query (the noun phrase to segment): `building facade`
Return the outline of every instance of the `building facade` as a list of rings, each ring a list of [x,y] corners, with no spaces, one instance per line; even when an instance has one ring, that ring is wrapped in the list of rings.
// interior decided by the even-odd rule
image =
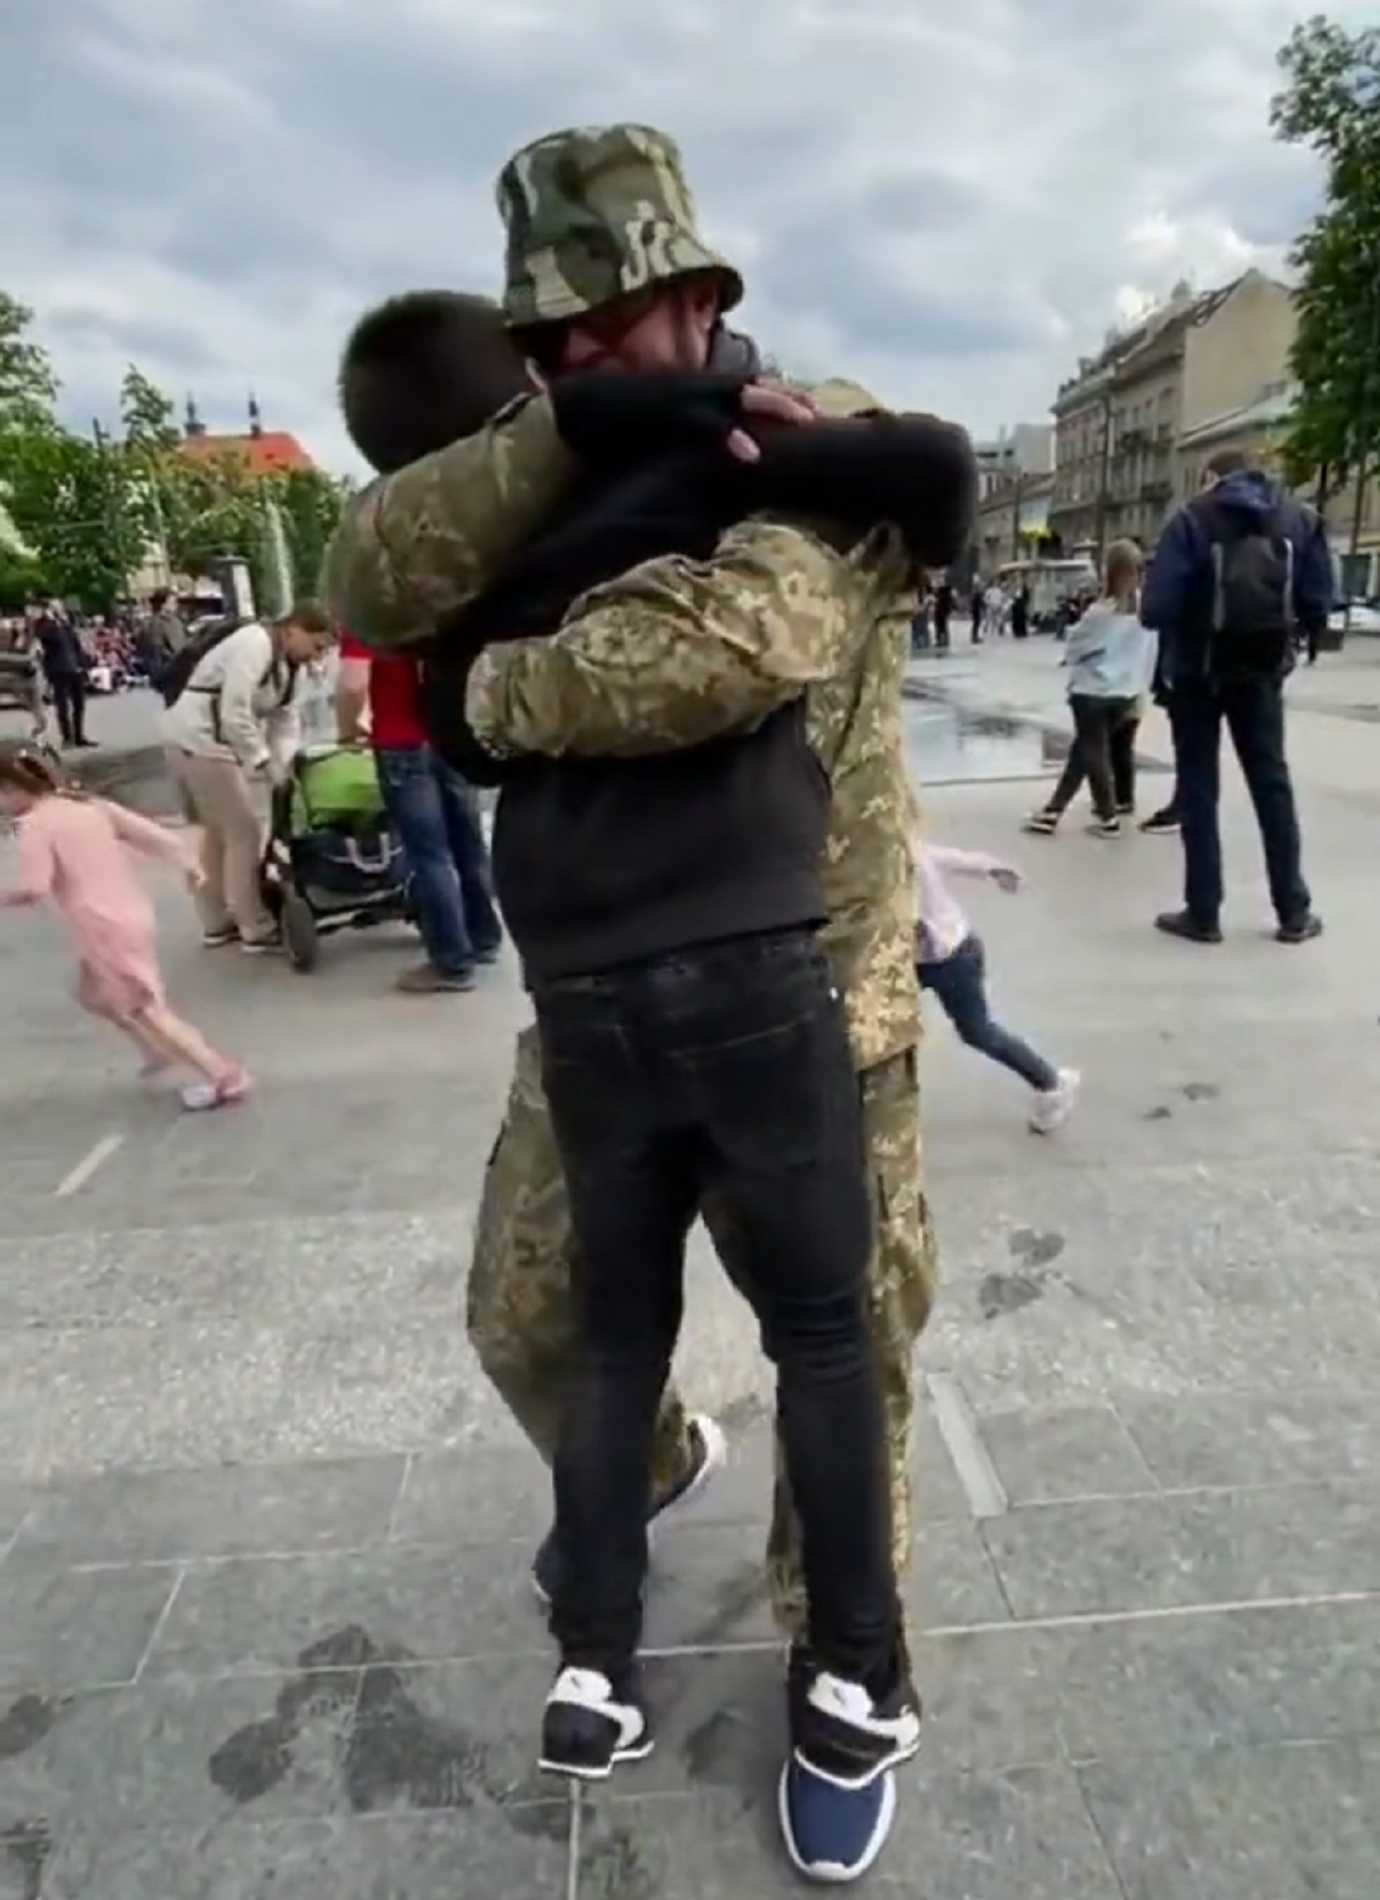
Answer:
[[[987,581],[1006,563],[1033,556],[1047,539],[1054,480],[1053,471],[1027,476],[1013,476],[990,490],[979,504],[975,534],[977,575]]]
[[[1051,422],[1037,423],[1018,423],[985,441],[975,441],[973,446],[979,469],[980,494],[983,498],[1019,479],[1041,476],[1051,473],[1054,467],[1054,429]]]
[[[1130,329],[1110,337],[1098,357],[1084,359],[1055,399],[1055,480],[1049,522],[1067,551],[1101,551],[1112,537],[1131,537],[1150,547],[1182,491],[1181,443],[1207,422],[1259,400],[1261,391],[1284,380],[1295,327],[1293,300],[1287,287],[1252,269],[1225,286],[1200,295],[1181,284],[1168,301]]]

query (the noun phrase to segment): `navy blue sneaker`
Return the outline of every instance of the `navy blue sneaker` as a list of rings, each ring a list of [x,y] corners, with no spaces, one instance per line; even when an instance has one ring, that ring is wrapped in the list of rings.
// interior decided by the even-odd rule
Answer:
[[[726,1463],[727,1441],[716,1421],[705,1415],[689,1418],[688,1429],[692,1455],[689,1467],[676,1484],[653,1497],[648,1512],[649,1529],[654,1529],[670,1514],[700,1493],[711,1478]],[[558,1581],[563,1560],[554,1528],[543,1540],[537,1551],[532,1568],[533,1585],[540,1600],[549,1607]]]
[[[845,1884],[862,1877],[875,1863],[890,1834],[898,1801],[894,1773],[885,1771],[864,1787],[844,1789],[791,1756],[783,1765],[778,1786],[778,1817],[787,1854],[798,1873],[818,1883]]]
[[[885,1694],[874,1695],[865,1686],[821,1668],[803,1645],[793,1648],[788,1661],[788,1722],[792,1748],[778,1783],[778,1813],[787,1854],[799,1872],[818,1883],[843,1884],[861,1877],[875,1862],[892,1830],[897,1798],[893,1768],[916,1755],[920,1744],[920,1710],[902,1643],[892,1684]]]

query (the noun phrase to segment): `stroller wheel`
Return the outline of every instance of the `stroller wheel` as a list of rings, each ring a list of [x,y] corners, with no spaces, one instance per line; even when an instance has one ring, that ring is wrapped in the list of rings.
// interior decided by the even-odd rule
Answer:
[[[283,889],[280,900],[280,924],[284,952],[293,969],[305,974],[314,968],[319,956],[320,940],[315,917],[309,905],[299,892],[289,886]]]

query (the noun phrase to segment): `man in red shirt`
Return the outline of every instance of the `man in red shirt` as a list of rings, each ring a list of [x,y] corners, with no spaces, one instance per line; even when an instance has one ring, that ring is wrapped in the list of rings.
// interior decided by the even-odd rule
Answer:
[[[442,761],[429,744],[421,721],[418,666],[407,658],[375,655],[347,634],[340,641],[335,705],[341,742],[362,742],[365,710],[388,818],[402,846],[412,879],[419,928],[427,954],[425,963],[401,973],[396,988],[411,995],[473,989],[476,965],[497,960],[503,931],[493,902],[490,866],[474,789]]]

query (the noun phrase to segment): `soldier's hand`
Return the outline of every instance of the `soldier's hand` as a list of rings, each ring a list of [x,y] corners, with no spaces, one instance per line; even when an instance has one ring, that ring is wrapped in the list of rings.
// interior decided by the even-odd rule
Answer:
[[[592,370],[554,379],[549,391],[558,431],[571,452],[592,468],[619,469],[677,448],[721,446],[742,460],[756,460],[757,449],[743,425],[746,419],[797,422],[810,420],[809,404],[785,390],[751,382],[745,375],[709,372]]]
[[[744,417],[753,421],[793,424],[806,424],[816,419],[817,411],[810,398],[776,383],[757,382],[748,384],[741,392],[741,407]],[[745,428],[735,428],[728,437],[728,450],[739,460],[752,463],[761,460],[761,449]]]

